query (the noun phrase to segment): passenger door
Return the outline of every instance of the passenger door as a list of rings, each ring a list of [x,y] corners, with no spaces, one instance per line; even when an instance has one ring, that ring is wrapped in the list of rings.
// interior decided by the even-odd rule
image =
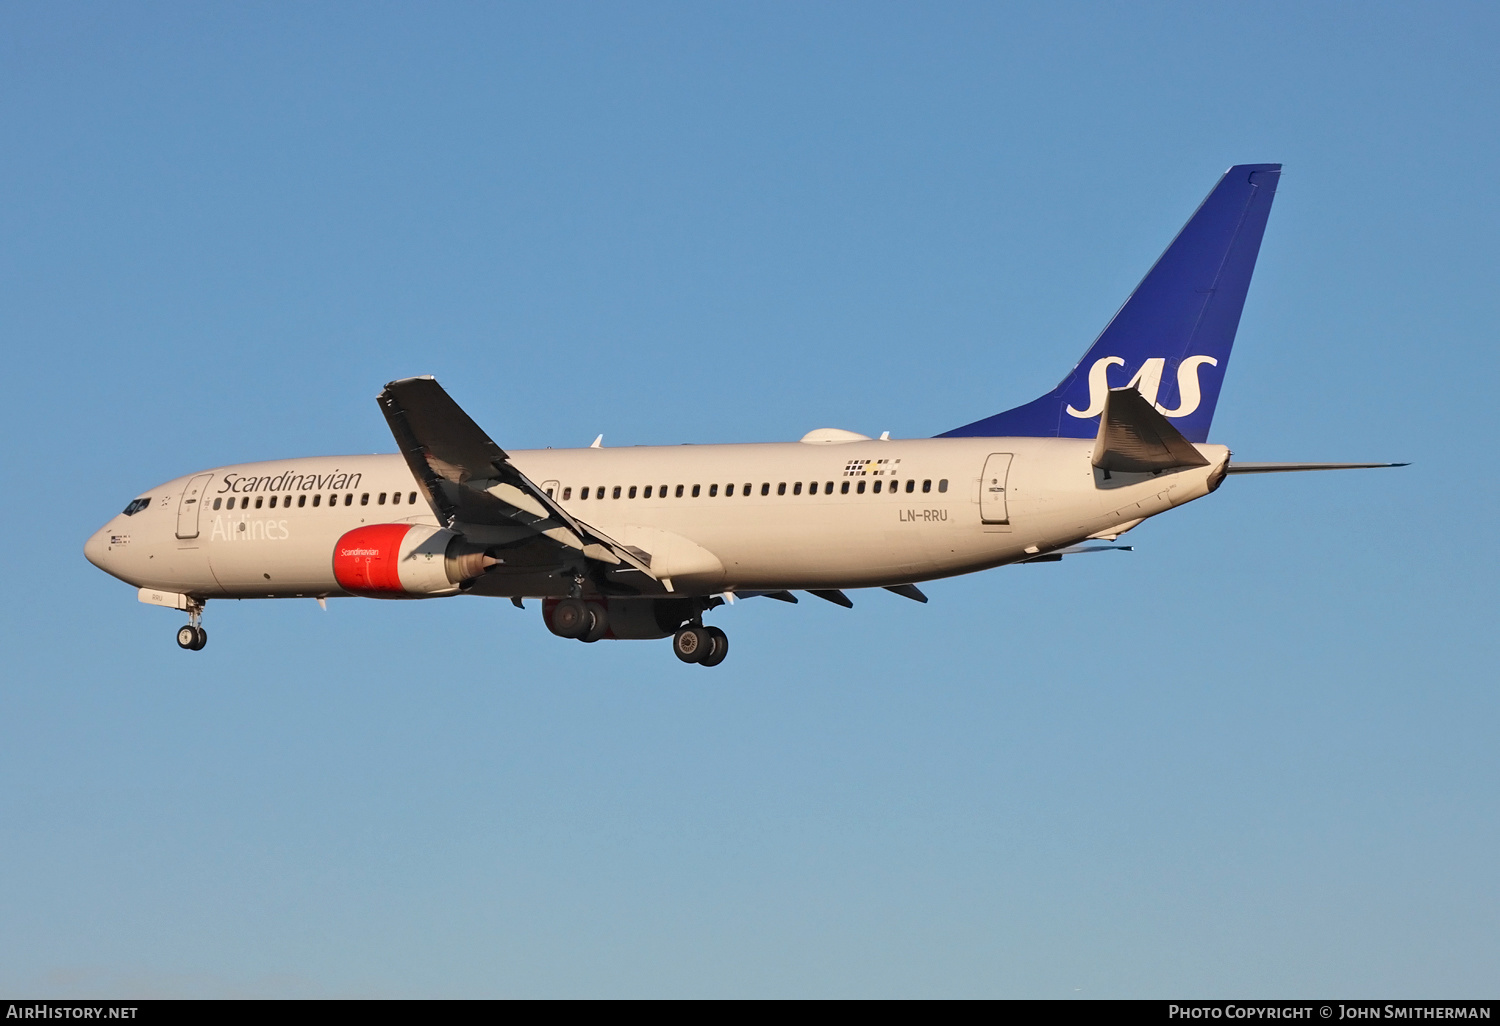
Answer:
[[[199,533],[199,515],[202,505],[202,497],[213,474],[202,474],[195,477],[189,482],[180,499],[177,517],[176,538],[185,540],[198,538]]]
[[[1002,453],[988,455],[981,480],[980,498],[981,521],[986,524],[1005,524],[1009,522],[1006,490],[1009,470],[1014,454]]]

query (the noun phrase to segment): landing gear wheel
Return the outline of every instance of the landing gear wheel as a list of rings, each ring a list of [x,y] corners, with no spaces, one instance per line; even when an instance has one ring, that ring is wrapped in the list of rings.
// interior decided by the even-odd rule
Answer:
[[[592,619],[590,628],[578,639],[586,643],[593,643],[603,638],[609,629],[608,615],[605,607],[599,603],[589,602],[586,607]]]
[[[181,627],[177,633],[177,642],[180,648],[187,650],[196,650],[200,648],[197,628],[190,624]]]
[[[196,644],[192,647],[194,651],[201,650],[206,646],[208,636],[205,628],[199,626],[196,628],[197,638]]]
[[[712,638],[708,628],[695,626],[681,628],[674,636],[673,643],[674,652],[680,660],[686,663],[700,663],[712,652]]]
[[[554,634],[566,638],[581,638],[592,628],[594,619],[585,603],[578,599],[570,598],[561,601],[553,608],[549,621],[549,626]]]
[[[707,667],[715,666],[721,663],[726,658],[729,646],[727,636],[723,630],[713,626],[703,628],[710,634],[711,645],[706,655],[699,660],[700,665]]]

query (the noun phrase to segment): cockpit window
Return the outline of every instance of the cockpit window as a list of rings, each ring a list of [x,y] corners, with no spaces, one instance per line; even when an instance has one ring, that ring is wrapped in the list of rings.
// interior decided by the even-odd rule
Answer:
[[[150,505],[151,501],[150,497],[136,498],[128,504],[123,511],[123,515],[132,516],[141,511],[147,509]]]

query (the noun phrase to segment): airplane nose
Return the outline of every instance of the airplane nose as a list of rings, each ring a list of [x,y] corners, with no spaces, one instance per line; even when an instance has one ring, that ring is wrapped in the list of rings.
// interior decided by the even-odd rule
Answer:
[[[93,565],[106,572],[112,572],[113,562],[110,541],[110,525],[106,525],[90,537],[84,547],[84,555]]]

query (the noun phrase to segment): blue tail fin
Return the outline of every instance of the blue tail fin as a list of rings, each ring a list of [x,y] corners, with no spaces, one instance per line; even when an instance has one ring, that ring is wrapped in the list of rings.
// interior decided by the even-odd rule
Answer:
[[[1107,390],[1133,385],[1191,441],[1206,440],[1281,169],[1280,164],[1248,164],[1229,169],[1068,376],[1053,391],[1029,403],[944,433],[941,437],[994,436],[1095,437]]]

